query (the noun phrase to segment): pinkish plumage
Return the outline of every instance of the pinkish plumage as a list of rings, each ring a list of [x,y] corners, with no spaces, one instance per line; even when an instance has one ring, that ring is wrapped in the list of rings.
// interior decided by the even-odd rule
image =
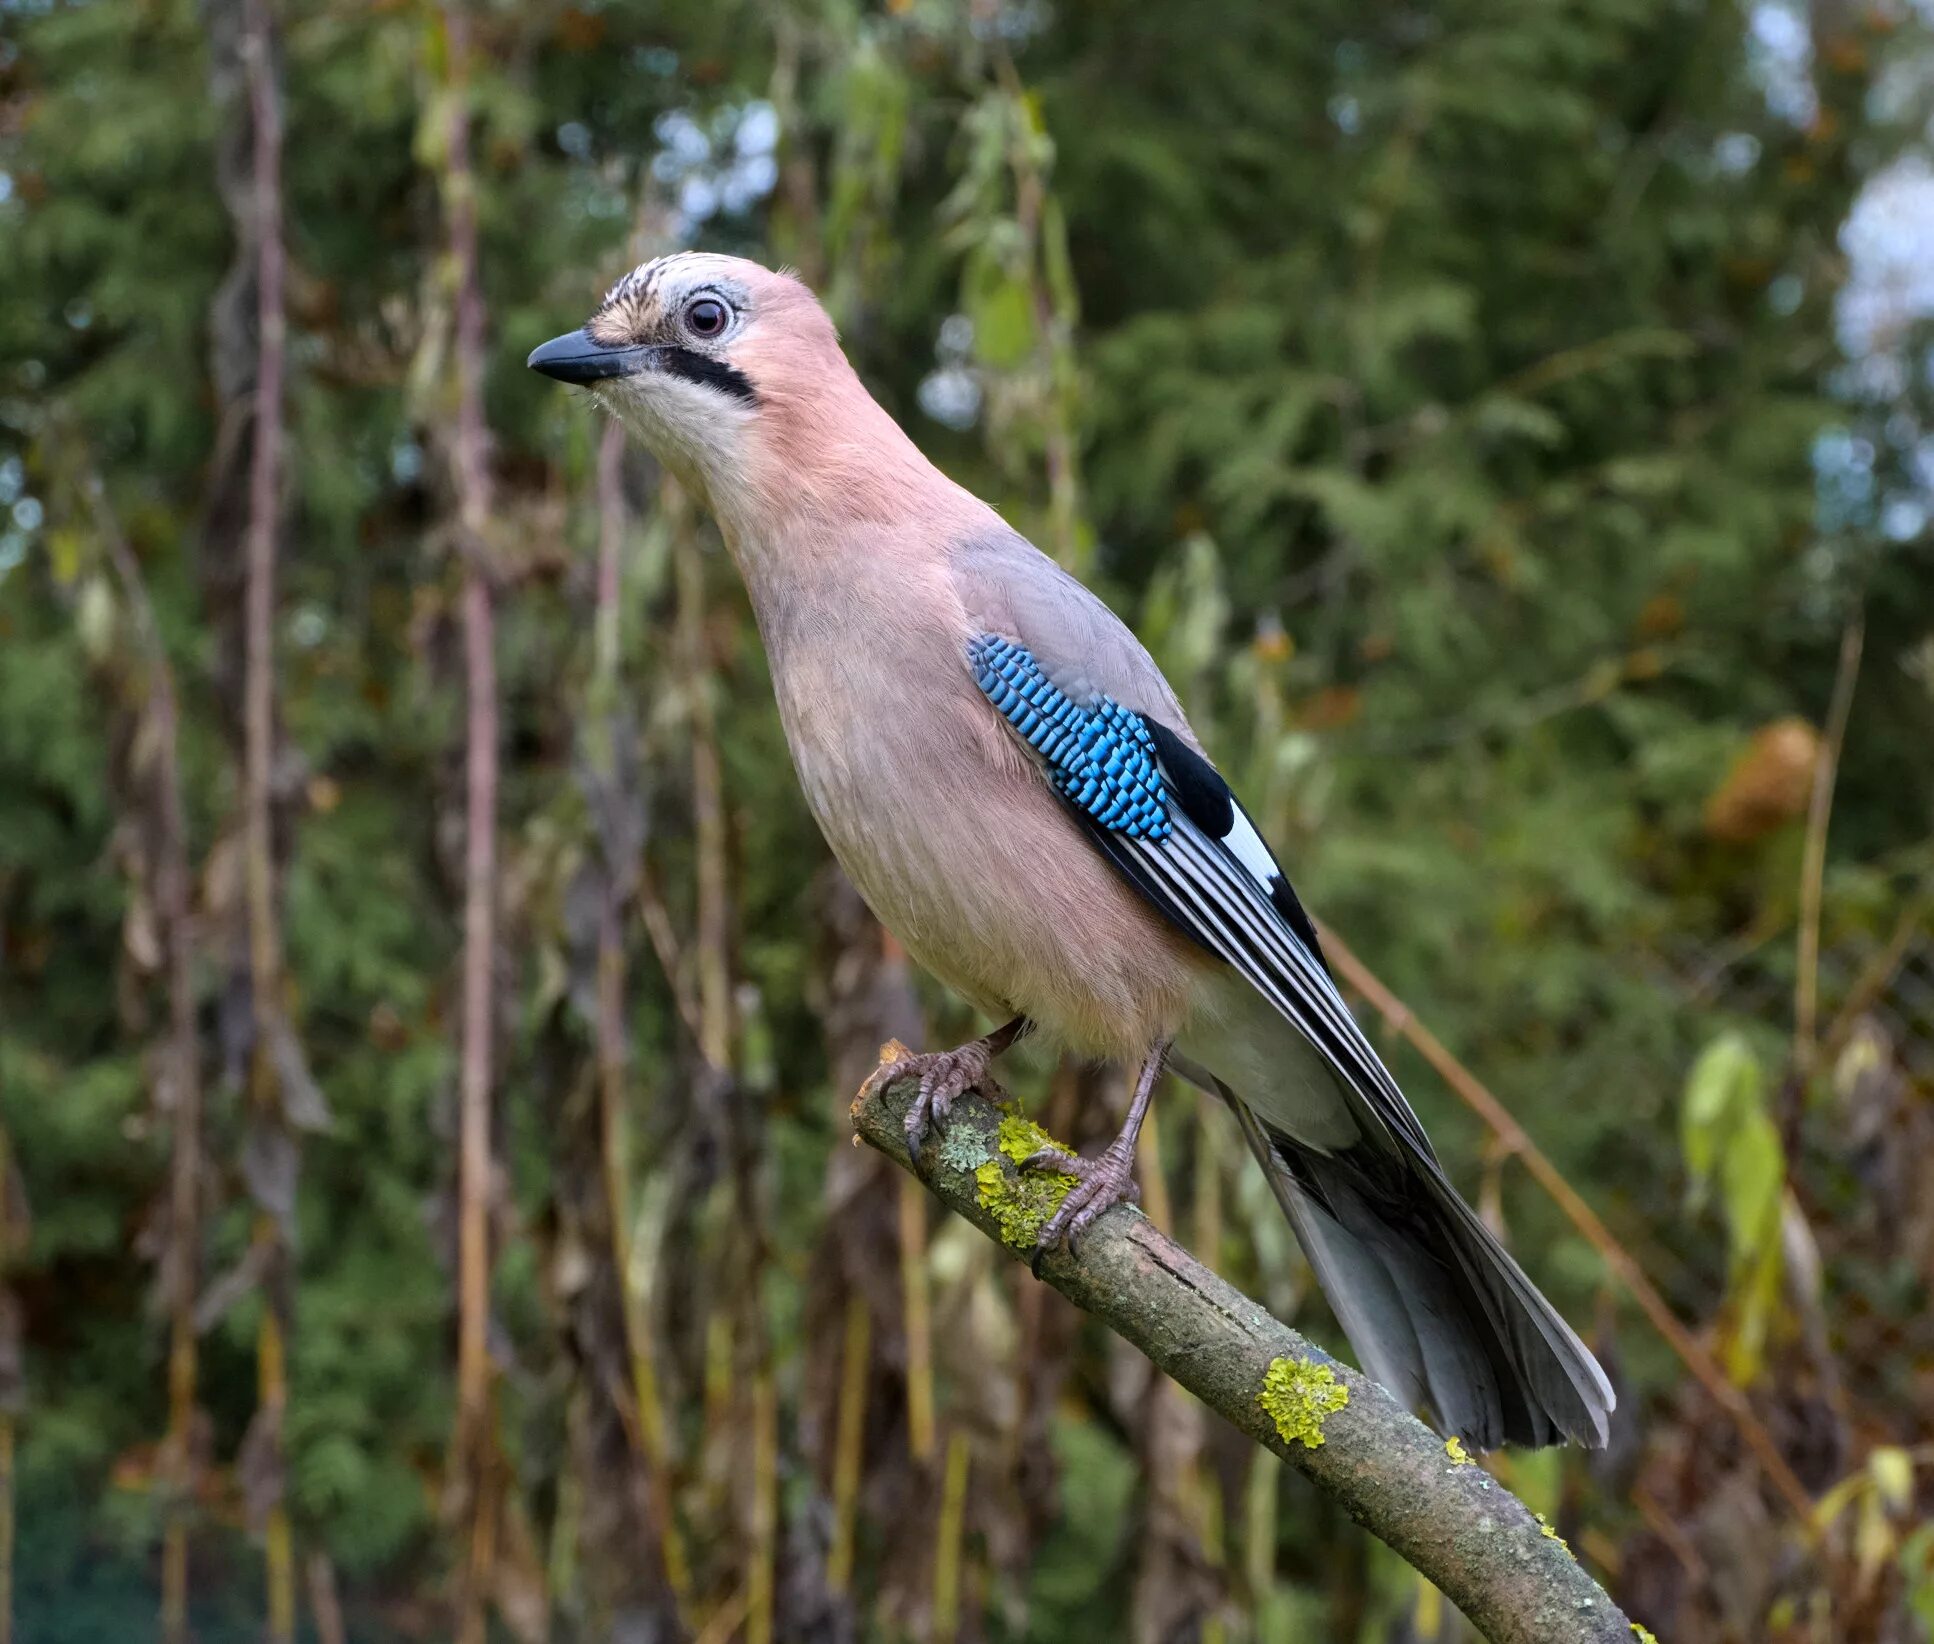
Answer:
[[[800,281],[739,259],[689,253],[649,263],[617,283],[584,331],[538,350],[531,363],[594,391],[710,508],[747,586],[769,656],[785,732],[811,812],[866,901],[920,963],[996,1018],[1026,1018],[1078,1050],[1143,1064],[1129,1126],[1098,1163],[1070,1162],[1085,1178],[1064,1208],[1076,1230],[1128,1187],[1135,1127],[1169,1047],[1188,1078],[1259,1115],[1291,1219],[1356,1348],[1377,1377],[1473,1442],[1604,1441],[1613,1394],[1591,1356],[1448,1185],[1418,1122],[1328,980],[1312,930],[1272,855],[1205,757],[1174,695],[1146,651],[1101,602],[930,464],[857,379],[822,308]],[[1168,820],[1158,837],[1123,833],[1114,811],[1051,784],[1071,779],[1044,754],[1039,705],[1092,737],[1124,710],[1137,741],[1108,755],[1147,772]],[[924,1063],[916,1121],[976,1077],[1013,1036],[1011,1029]],[[989,639],[1026,658],[1034,698],[995,699],[1006,686],[974,674],[969,651]]]

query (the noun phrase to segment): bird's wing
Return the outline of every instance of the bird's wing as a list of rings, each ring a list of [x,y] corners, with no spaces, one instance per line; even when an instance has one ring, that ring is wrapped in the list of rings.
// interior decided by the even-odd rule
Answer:
[[[1343,1002],[1323,960],[1317,935],[1278,863],[1227,785],[1199,749],[1154,662],[1105,606],[1016,537],[957,556],[956,582],[969,622],[964,654],[974,682],[1032,755],[1090,841],[1179,929],[1230,966],[1328,1069],[1336,1106],[1303,1129],[1289,1123],[1281,1089],[1232,1090],[1211,1074],[1207,1082],[1265,1121],[1266,1143],[1288,1175],[1281,1184],[1294,1227],[1363,1362],[1408,1402],[1428,1401],[1445,1428],[1479,1444],[1552,1442],[1560,1434],[1603,1446],[1615,1397],[1598,1364],[1446,1179],[1420,1123]],[[1333,1121],[1348,1114],[1354,1139],[1340,1139]]]
[[[1171,687],[1140,641],[1097,596],[1019,534],[1002,527],[957,543],[948,556],[950,576],[972,623],[979,629],[1025,643],[1050,678],[1076,703],[1105,695],[1170,728],[1192,748],[1199,747]]]
[[[1432,1173],[1439,1168],[1424,1129],[1350,1013],[1327,969],[1313,925],[1276,859],[1224,779],[1202,754],[1170,686],[1144,648],[1101,601],[1016,534],[1001,533],[958,548],[952,559],[954,580],[976,633],[966,651],[975,682],[1031,751],[1070,811],[1104,855],[1180,931],[1236,969],[1317,1049],[1353,1100],[1369,1134],[1384,1134]]]

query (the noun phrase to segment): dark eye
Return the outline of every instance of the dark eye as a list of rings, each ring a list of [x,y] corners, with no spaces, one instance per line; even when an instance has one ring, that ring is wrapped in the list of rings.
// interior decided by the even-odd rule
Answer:
[[[708,297],[701,297],[691,303],[685,311],[685,322],[693,334],[702,338],[713,338],[721,334],[727,326],[729,315],[727,308],[721,301]]]

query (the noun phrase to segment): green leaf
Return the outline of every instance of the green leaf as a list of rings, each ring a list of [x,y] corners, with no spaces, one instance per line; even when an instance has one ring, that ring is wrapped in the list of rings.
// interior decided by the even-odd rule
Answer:
[[[1713,1041],[1699,1057],[1686,1081],[1681,1108],[1681,1148],[1693,1184],[1695,1205],[1701,1202],[1737,1113],[1757,1107],[1762,1076],[1756,1057],[1742,1034],[1729,1031]]]
[[[1780,1200],[1785,1176],[1783,1151],[1776,1126],[1764,1113],[1756,1110],[1746,1114],[1724,1143],[1719,1175],[1734,1261],[1742,1267],[1768,1247],[1777,1250]]]
[[[1013,369],[1029,361],[1035,349],[1035,332],[1032,296],[1025,282],[982,262],[982,273],[969,284],[968,313],[974,324],[975,355],[985,364],[997,370]]]

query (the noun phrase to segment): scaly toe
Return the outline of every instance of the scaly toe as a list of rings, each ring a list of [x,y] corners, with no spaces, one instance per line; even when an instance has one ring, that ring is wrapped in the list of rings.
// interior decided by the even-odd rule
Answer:
[[[986,1058],[975,1055],[969,1046],[957,1050],[917,1056],[891,1065],[886,1085],[917,1076],[920,1088],[904,1119],[911,1158],[917,1163],[932,1124],[945,1120],[956,1098],[986,1081]]]
[[[1023,1171],[1064,1173],[1085,1179],[1092,1168],[1091,1162],[1056,1145],[1039,1149],[1021,1161],[1018,1168]]]
[[[1065,1241],[1071,1254],[1078,1253],[1079,1240],[1093,1221],[1115,1204],[1139,1202],[1139,1188],[1134,1178],[1132,1160],[1119,1155],[1111,1148],[1094,1161],[1074,1158],[1074,1169],[1057,1162],[1052,1168],[1065,1170],[1081,1178],[1039,1233],[1037,1253]],[[1042,1155],[1037,1154],[1028,1161],[1030,1165]]]

